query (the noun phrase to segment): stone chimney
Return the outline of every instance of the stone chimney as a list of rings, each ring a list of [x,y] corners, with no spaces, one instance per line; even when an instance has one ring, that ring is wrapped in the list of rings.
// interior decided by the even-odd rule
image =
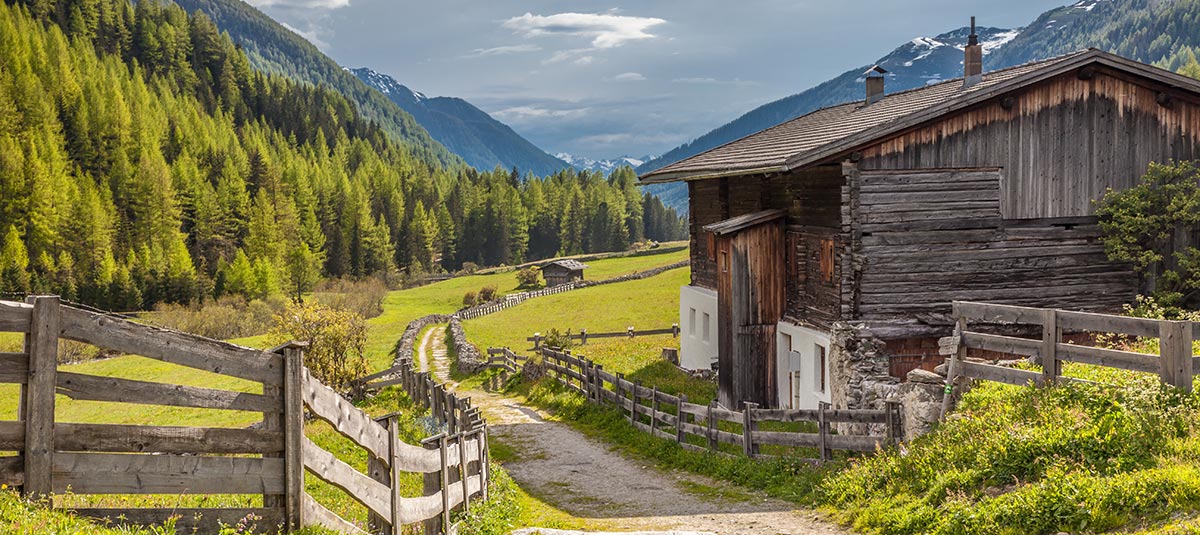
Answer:
[[[982,57],[983,53],[981,44],[979,45],[975,27],[975,17],[971,16],[971,32],[968,38],[968,43],[964,50],[965,55],[964,60],[964,82],[963,87],[970,87],[982,81]]]
[[[876,65],[864,72],[866,92],[866,96],[865,105],[869,105],[883,98],[885,92],[884,85],[884,76],[888,71],[877,65]]]

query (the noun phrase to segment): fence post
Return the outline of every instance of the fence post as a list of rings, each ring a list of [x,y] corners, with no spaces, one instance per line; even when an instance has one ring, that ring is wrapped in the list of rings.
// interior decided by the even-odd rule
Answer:
[[[678,323],[673,323],[672,326],[672,334],[673,338],[678,338],[680,335],[680,327]]]
[[[402,535],[403,527],[401,519],[401,497],[398,487],[402,472],[399,467],[400,462],[400,444],[397,415],[394,414],[388,417],[387,422],[389,445],[390,488],[391,504],[391,535]]]
[[[940,420],[944,420],[950,409],[952,404],[954,389],[958,376],[958,369],[960,362],[965,359],[967,352],[966,346],[962,341],[962,337],[967,329],[967,323],[965,318],[959,314],[957,303],[954,306],[954,314],[956,317],[956,326],[954,330],[954,336],[958,339],[958,343],[953,355],[950,356],[948,366],[946,383],[941,408]]]
[[[894,444],[900,441],[903,435],[901,421],[900,406],[900,402],[895,400],[885,400],[885,408],[887,412],[887,422],[888,444]]]
[[[822,465],[829,460],[829,450],[827,447],[827,439],[829,431],[829,425],[826,419],[825,413],[828,403],[824,402],[819,402],[818,407],[818,426],[820,458]]]
[[[595,376],[595,385],[597,402],[603,404],[607,399],[607,395],[605,391],[604,382],[601,376],[603,369],[602,365],[593,363],[593,372]]]
[[[1160,339],[1160,375],[1162,382],[1183,390],[1191,393],[1193,372],[1192,355],[1192,338],[1191,323],[1187,321],[1164,321],[1159,321]]]
[[[468,513],[470,509],[469,504],[470,493],[469,490],[469,482],[470,474],[466,451],[467,447],[466,433],[458,433],[457,440],[459,448],[459,461],[461,477],[461,484],[463,499],[463,511]]]
[[[683,443],[685,438],[685,432],[683,426],[685,422],[685,414],[682,406],[687,402],[687,395],[681,393],[677,398],[677,402],[676,406],[677,410],[676,417],[676,443]]]
[[[440,463],[441,469],[439,473],[442,502],[442,509],[441,513],[442,521],[442,529],[443,533],[449,533],[450,528],[449,481],[448,456],[448,437],[444,432],[439,439],[439,445]]]
[[[52,491],[52,462],[55,407],[57,354],[61,312],[59,296],[29,296],[25,301],[33,305],[29,334],[27,340],[29,363],[24,408],[26,423],[24,457],[25,478],[23,491],[26,496],[39,500],[50,495]]]
[[[715,451],[718,449],[718,442],[716,432],[716,428],[714,416],[714,411],[717,404],[717,400],[712,400],[708,406],[707,415],[707,436],[709,444],[709,449]]]
[[[587,345],[587,339],[588,333],[586,329],[581,329],[580,335],[581,337],[581,345]]]
[[[620,372],[616,372],[616,380],[614,384],[616,396],[616,402],[620,410],[624,411],[624,405],[623,403],[625,398],[623,392],[622,382],[624,382],[624,374]]]
[[[1058,327],[1057,316],[1057,309],[1045,309],[1043,313],[1043,344],[1041,350],[1041,358],[1043,370],[1043,384],[1047,385],[1057,380],[1061,373],[1061,364],[1056,355],[1056,347],[1060,340],[1061,331]]]
[[[391,489],[393,485],[391,478],[392,471],[386,469],[383,459],[376,456],[368,451],[367,456],[367,476]],[[368,509],[368,528],[371,533],[391,533],[392,519],[383,517]],[[394,433],[393,428],[389,427],[390,419],[376,420],[376,422],[385,427],[388,433],[389,447],[390,448],[390,435]]]
[[[423,496],[432,496],[441,490],[441,483],[443,471],[426,472],[423,476]],[[441,532],[441,515],[437,515],[424,521],[424,529],[425,535],[435,535]],[[429,438],[422,441],[422,445],[428,450],[433,450],[438,449],[444,434],[443,435]],[[442,459],[443,468],[445,457],[443,452]]]
[[[632,401],[630,415],[631,423],[638,423],[637,413],[639,405],[639,391],[641,387],[641,381],[637,380],[631,387],[631,399]]]
[[[650,425],[651,430],[650,431],[651,436],[656,436],[659,408],[659,394],[656,386],[652,388],[651,404]]]
[[[488,484],[490,476],[488,464],[487,426],[485,422],[479,429],[479,469],[481,476],[481,498],[485,503],[488,498]]]
[[[743,402],[744,406],[743,411],[743,449],[744,453],[747,457],[754,458],[759,452],[758,446],[754,444],[753,433],[757,427],[753,417],[752,411],[758,407],[758,403],[748,402]]]
[[[302,498],[305,491],[302,452],[304,432],[303,386],[303,358],[304,352],[301,347],[291,347],[284,350],[285,368],[285,377],[283,389],[283,401],[285,445],[284,457],[285,463],[285,505],[286,523],[296,529],[303,527],[302,508]]]
[[[627,329],[628,337],[632,339],[633,338],[635,338],[635,331],[633,326],[629,326]]]
[[[539,333],[535,333],[533,337],[535,345],[534,350],[540,349],[540,345],[542,337]]]

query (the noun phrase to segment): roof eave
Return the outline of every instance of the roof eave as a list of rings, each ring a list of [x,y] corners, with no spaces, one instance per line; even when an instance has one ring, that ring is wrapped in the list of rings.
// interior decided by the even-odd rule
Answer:
[[[735,176],[776,173],[787,171],[789,167],[784,164],[764,167],[721,171],[713,170],[666,172],[651,172],[638,179],[641,184],[647,184],[702,180]]]

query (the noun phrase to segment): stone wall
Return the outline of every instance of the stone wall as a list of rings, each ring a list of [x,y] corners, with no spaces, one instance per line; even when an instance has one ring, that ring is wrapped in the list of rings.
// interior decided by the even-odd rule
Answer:
[[[461,319],[452,316],[449,321],[449,337],[447,341],[448,346],[452,348],[455,354],[456,365],[460,374],[474,374],[487,365],[487,359],[481,355],[479,351],[467,338],[463,329]]]
[[[414,350],[417,342],[417,338],[422,330],[429,326],[448,322],[451,316],[439,314],[433,314],[418,318],[410,322],[394,347],[395,360],[395,364],[399,364],[400,360],[411,359],[415,360]]]

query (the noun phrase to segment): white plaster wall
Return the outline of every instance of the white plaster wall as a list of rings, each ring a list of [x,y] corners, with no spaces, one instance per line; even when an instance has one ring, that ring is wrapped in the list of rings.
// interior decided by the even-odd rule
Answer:
[[[680,366],[687,369],[710,369],[717,360],[718,352],[717,329],[717,295],[715,291],[693,286],[682,286],[680,292]]]
[[[777,360],[778,396],[780,407],[795,409],[816,409],[819,402],[831,402],[830,363],[830,338],[828,333],[800,326],[787,322],[779,322],[777,326]],[[825,359],[824,370],[820,369],[819,346],[825,349]],[[825,378],[824,392],[820,390],[821,372]]]

